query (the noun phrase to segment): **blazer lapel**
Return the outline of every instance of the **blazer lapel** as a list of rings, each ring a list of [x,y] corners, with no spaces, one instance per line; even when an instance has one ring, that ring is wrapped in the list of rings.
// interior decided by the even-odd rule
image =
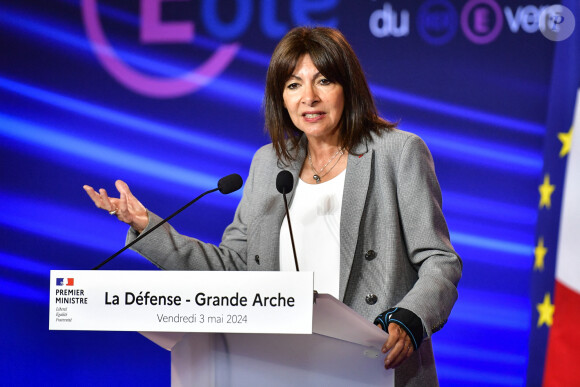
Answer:
[[[369,150],[367,145],[363,143],[353,150],[349,155],[345,179],[345,184],[343,194],[340,227],[340,279],[339,290],[340,300],[344,300],[346,289],[350,275],[358,239],[360,225],[369,186],[373,154]]]
[[[285,169],[292,173],[293,177],[293,188],[291,192],[287,194],[288,205],[290,206],[296,188],[299,180],[299,177],[302,166],[306,157],[306,153],[307,141],[306,136],[302,136],[299,143],[295,159],[289,163],[286,167],[279,162],[279,166],[280,170]],[[282,221],[281,219],[280,225]]]

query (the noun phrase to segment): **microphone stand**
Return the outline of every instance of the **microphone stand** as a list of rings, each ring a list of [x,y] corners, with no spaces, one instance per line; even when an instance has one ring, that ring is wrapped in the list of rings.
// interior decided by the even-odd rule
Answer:
[[[203,193],[188,203],[153,227],[140,235],[134,240],[125,246],[120,250],[92,269],[93,270],[97,270],[120,254],[129,248],[149,234],[181,212],[204,196],[208,194],[216,191],[221,188],[216,188],[211,190],[210,190]]]
[[[297,259],[297,255],[296,253],[295,246],[292,229],[290,219],[289,211],[286,194],[286,190],[284,188],[283,192],[283,196],[286,210],[288,223],[290,234],[292,247],[296,270],[297,272],[299,271],[299,267]]]

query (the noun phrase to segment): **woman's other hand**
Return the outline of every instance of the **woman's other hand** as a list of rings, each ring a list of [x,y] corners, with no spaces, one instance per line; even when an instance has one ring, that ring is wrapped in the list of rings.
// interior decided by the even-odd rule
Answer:
[[[395,323],[388,324],[389,337],[383,346],[382,352],[387,354],[385,361],[385,369],[395,368],[402,364],[406,359],[412,355],[414,348],[410,338],[406,332],[401,327]]]

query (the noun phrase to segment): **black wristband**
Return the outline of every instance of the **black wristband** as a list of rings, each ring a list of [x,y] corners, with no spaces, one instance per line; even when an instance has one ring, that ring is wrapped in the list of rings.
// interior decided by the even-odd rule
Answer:
[[[405,330],[405,331],[409,336],[416,351],[418,349],[423,339],[423,326],[420,318],[416,314],[409,310],[398,307],[394,307],[382,313],[374,320],[374,324],[379,326],[386,332],[388,332],[388,325],[391,323],[395,323]]]

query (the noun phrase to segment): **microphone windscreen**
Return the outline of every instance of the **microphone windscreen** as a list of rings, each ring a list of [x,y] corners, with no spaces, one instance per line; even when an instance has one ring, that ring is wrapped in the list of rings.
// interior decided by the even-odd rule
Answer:
[[[239,174],[232,174],[221,178],[218,182],[218,190],[223,194],[228,194],[238,190],[242,187],[243,181]]]
[[[283,194],[291,192],[293,188],[293,176],[289,171],[285,170],[282,170],[277,176],[276,183],[276,187],[279,192]]]

